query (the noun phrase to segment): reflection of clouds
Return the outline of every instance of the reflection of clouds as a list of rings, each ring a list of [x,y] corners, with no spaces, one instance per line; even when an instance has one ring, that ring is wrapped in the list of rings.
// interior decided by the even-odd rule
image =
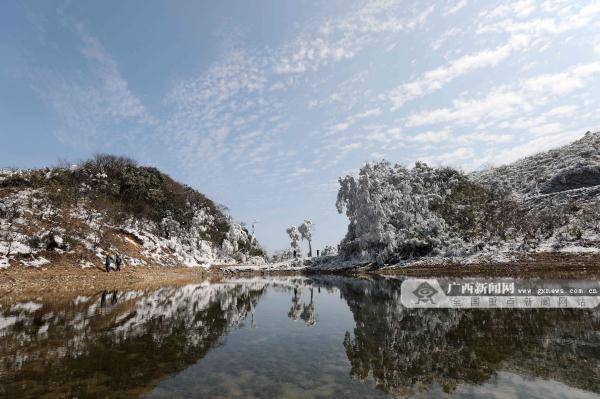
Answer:
[[[481,385],[459,385],[454,393],[458,396],[477,397],[493,398],[502,399],[512,397],[542,397],[548,399],[558,399],[562,398],[579,399],[585,399],[600,398],[600,395],[574,388],[557,381],[535,378],[528,378],[517,374],[506,372],[498,372],[494,378],[487,382]]]

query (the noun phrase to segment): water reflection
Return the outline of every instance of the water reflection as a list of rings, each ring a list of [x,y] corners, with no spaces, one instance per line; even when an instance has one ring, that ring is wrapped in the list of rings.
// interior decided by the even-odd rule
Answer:
[[[295,286],[293,288],[292,305],[288,313],[288,317],[293,320],[297,320],[300,319],[304,321],[307,326],[314,326],[317,322],[316,318],[316,314],[314,302],[314,287],[309,287],[310,299],[308,304],[301,302],[301,298],[302,288],[297,288],[299,287]]]
[[[400,279],[358,279],[333,277],[250,278],[159,289],[154,291],[101,292],[94,296],[78,296],[67,302],[25,302],[0,305],[0,397],[133,397],[137,396],[172,397],[176,391],[180,397],[283,397],[300,394],[304,397],[375,397],[444,396],[473,397],[500,389],[511,397],[537,397],[536,392],[554,396],[600,393],[600,310],[500,310],[406,309],[400,303]],[[247,377],[248,383],[234,385]],[[223,350],[212,350],[222,344]]]
[[[351,375],[362,380],[372,375],[380,390],[402,398],[439,385],[445,392],[453,392],[460,383],[482,384],[501,370],[527,376],[560,381],[567,385],[596,393],[600,392],[600,319],[598,310],[548,309],[513,310],[508,309],[472,310],[442,309],[408,309],[400,305],[400,280],[382,279],[375,283],[360,283],[348,281],[338,285],[354,316],[356,326],[352,335],[349,331],[345,337],[344,346],[352,366]]]
[[[265,285],[237,285],[204,283],[177,288],[165,288],[155,291],[103,292],[91,297],[78,296],[68,303],[46,303],[28,302],[0,308],[0,397],[39,397],[50,391],[53,397],[129,397],[139,395],[169,374],[179,371],[199,360],[213,347],[219,344],[221,338],[230,329],[239,325],[264,292]]]

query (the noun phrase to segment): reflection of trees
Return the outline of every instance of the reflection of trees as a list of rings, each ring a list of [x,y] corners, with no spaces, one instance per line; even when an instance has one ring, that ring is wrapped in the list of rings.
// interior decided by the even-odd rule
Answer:
[[[301,303],[301,297],[302,291],[298,289],[298,286],[294,286],[293,291],[292,301],[292,305],[288,313],[288,317],[294,320],[300,319],[304,321],[306,325],[310,326],[314,326],[316,323],[316,312],[314,302],[314,288],[312,287],[309,288],[310,294],[310,300],[309,304]]]
[[[314,289],[312,286],[310,289],[310,300],[309,305],[303,304],[303,309],[301,315],[300,314],[301,319],[305,321],[306,325],[313,326],[316,324],[316,315],[315,308],[313,300],[314,293]]]
[[[337,284],[354,315],[356,325],[353,336],[347,332],[344,343],[351,366],[351,375],[356,378],[365,379],[372,376],[380,390],[402,397],[436,383],[451,391],[459,382],[480,383],[488,379],[498,370],[516,371],[522,374],[558,380],[568,385],[600,393],[600,312],[580,310],[491,310],[407,309],[400,305],[400,281],[380,280],[375,283],[338,280]]]
[[[301,291],[296,287],[293,288],[292,305],[288,313],[288,317],[294,320],[298,320],[302,311],[302,305],[300,301],[301,297]]]
[[[6,321],[0,332],[0,397],[40,397],[50,389],[55,397],[92,397],[137,396],[153,386],[155,382],[196,362],[221,340],[228,330],[241,324],[265,290],[265,286],[221,285],[202,284],[175,288],[165,288],[152,292],[101,293],[94,297],[78,297],[68,304],[18,305],[0,309],[0,321]]]

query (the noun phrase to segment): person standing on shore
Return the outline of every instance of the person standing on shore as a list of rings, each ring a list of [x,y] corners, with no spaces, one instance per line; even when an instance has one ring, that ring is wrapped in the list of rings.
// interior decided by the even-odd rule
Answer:
[[[106,256],[105,263],[106,272],[109,273],[111,268],[112,258],[110,255],[110,253],[109,252]]]
[[[119,253],[117,252],[115,256],[115,259],[116,271],[120,271],[121,269],[122,259]]]

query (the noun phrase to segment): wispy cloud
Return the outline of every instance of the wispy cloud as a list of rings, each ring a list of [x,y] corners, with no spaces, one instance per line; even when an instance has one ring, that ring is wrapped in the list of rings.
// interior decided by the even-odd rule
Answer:
[[[468,0],[459,0],[454,3],[449,4],[447,8],[444,11],[444,15],[448,16],[449,15],[453,15],[457,13],[461,10],[468,5]]]
[[[312,30],[308,29],[300,33],[299,37],[287,44],[275,55],[274,66],[274,72],[281,74],[297,74],[316,70],[326,65],[355,57],[361,51],[383,33],[408,32],[422,26],[434,10],[434,6],[429,6],[423,9],[407,7],[406,2],[387,0],[367,1],[345,15],[335,19],[329,19],[319,24]]]
[[[527,46],[528,42],[527,38],[523,36],[518,36],[513,38],[506,44],[491,50],[485,50],[458,58],[441,67],[425,72],[416,80],[401,85],[390,91],[389,97],[393,104],[394,108],[399,108],[407,102],[412,100],[434,92],[453,80],[459,77],[478,69],[493,67],[516,51],[523,49]]]
[[[89,34],[81,22],[73,26],[73,31],[81,44],[80,52],[86,62],[86,68],[79,73],[66,76],[54,70],[38,70],[34,75],[32,86],[48,104],[54,109],[59,120],[59,129],[56,133],[58,138],[66,144],[83,147],[100,144],[110,133],[111,127],[126,126],[130,136],[140,127],[157,125],[158,121],[149,112],[141,101],[131,90],[126,80],[122,75],[117,64],[97,38]],[[128,135],[122,135],[118,140],[129,139]]]
[[[452,81],[474,71],[493,67],[517,53],[537,49],[542,49],[549,44],[550,36],[555,36],[583,28],[588,27],[600,13],[600,3],[592,3],[585,5],[578,9],[571,7],[565,7],[557,11],[553,9],[547,9],[553,15],[523,20],[528,17],[536,10],[536,4],[531,1],[520,1],[498,6],[494,9],[482,12],[480,16],[484,22],[478,21],[477,33],[496,32],[505,34],[509,37],[504,44],[493,48],[489,48],[456,58],[437,68],[424,72],[416,79],[402,84],[391,90],[388,95],[394,109],[398,109],[406,103],[437,91]],[[436,41],[432,45],[434,49],[439,47],[452,31],[445,33]],[[512,16],[519,17],[513,20]]]
[[[409,115],[406,120],[407,126],[418,126],[452,122],[460,124],[476,123],[484,119],[489,120],[497,120],[515,116],[520,113],[532,111],[536,107],[547,103],[551,98],[569,93],[584,87],[588,81],[600,72],[600,63],[595,62],[579,65],[575,65],[560,73],[539,75],[522,81],[518,87],[512,88],[505,86],[494,88],[484,97],[472,99],[458,99],[453,101],[453,106],[418,112]]]

